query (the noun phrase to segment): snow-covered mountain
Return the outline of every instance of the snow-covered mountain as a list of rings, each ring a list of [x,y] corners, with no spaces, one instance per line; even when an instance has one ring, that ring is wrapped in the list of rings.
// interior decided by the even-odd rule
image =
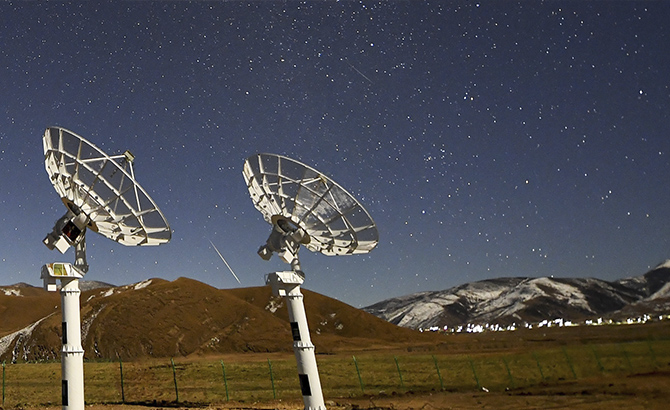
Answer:
[[[484,323],[504,325],[532,323],[559,318],[574,321],[606,316],[617,317],[632,313],[664,313],[670,311],[670,259],[641,276],[610,282],[592,278],[506,278],[492,279],[461,285],[447,290],[422,292],[385,300],[367,307],[363,310],[397,325],[414,329]]]

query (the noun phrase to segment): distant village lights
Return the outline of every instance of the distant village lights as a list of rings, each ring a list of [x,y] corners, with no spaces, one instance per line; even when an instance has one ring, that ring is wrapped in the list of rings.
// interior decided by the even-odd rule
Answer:
[[[515,323],[506,326],[498,324],[468,324],[451,327],[445,326],[441,327],[437,326],[432,326],[428,328],[418,328],[419,332],[461,333],[478,333],[491,332],[514,331],[522,328],[527,329],[557,327],[596,326],[605,325],[633,325],[665,320],[670,320],[670,315],[656,315],[644,314],[642,316],[620,320],[606,319],[600,318],[593,320],[592,319],[586,320],[582,323],[578,323],[560,318],[552,320],[546,320],[536,323],[525,323],[519,326]]]

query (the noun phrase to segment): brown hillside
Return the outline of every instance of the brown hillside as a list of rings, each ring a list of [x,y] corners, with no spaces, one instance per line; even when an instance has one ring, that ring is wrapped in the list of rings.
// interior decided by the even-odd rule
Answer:
[[[60,316],[60,295],[56,292],[48,292],[41,288],[34,287],[29,285],[17,285],[13,286],[6,286],[0,287],[0,337],[19,330],[53,313],[58,313]]]
[[[141,289],[122,289],[109,296],[100,296],[106,292],[100,292],[87,303],[86,314],[92,316],[91,326],[84,343],[84,348],[89,356],[112,358],[119,356],[129,358],[150,356],[157,357],[184,356],[195,353],[205,353],[283,350],[273,335],[289,330],[278,320],[269,320],[265,311],[238,299],[225,292],[191,279],[180,278],[172,282],[154,279],[150,285]]]
[[[0,288],[0,338],[0,345],[4,350],[3,359],[8,361],[25,360],[31,357],[41,357],[48,359],[58,357],[60,337],[57,333],[50,334],[46,332],[36,337],[32,334],[30,326],[41,320],[40,326],[45,328],[53,328],[52,322],[56,323],[59,328],[61,323],[60,294],[56,292],[48,292],[43,289],[24,284],[12,286],[7,286]],[[56,346],[55,350],[50,346]]]
[[[191,279],[180,278],[172,282],[156,278],[139,284],[107,289],[100,289],[83,292],[81,296],[82,328],[82,342],[86,358],[124,359],[251,352],[292,351],[292,341],[284,299],[272,296],[270,286],[221,290]],[[326,353],[344,349],[372,348],[396,343],[411,342],[431,345],[437,343],[436,335],[420,334],[411,330],[395,326],[376,317],[331,298],[309,291],[303,291],[312,337],[317,353]],[[43,292],[41,297],[46,297],[51,305],[51,314],[57,304],[57,313],[40,322],[29,335],[12,341],[11,348],[1,353],[4,360],[34,360],[57,359],[60,351],[61,315],[58,297],[54,300],[49,293]],[[25,316],[24,327],[40,319],[33,316]]]
[[[399,327],[370,314],[332,298],[301,288],[312,340],[316,347],[317,352],[325,353],[340,349],[374,347],[379,344],[388,345],[389,343],[422,342],[426,343],[437,342],[433,335],[422,335],[413,330]],[[288,311],[283,298],[273,296],[270,286],[228,290],[241,299],[265,309],[288,325]],[[284,343],[291,345],[292,341],[290,333],[286,332]],[[277,308],[273,313],[270,307]]]

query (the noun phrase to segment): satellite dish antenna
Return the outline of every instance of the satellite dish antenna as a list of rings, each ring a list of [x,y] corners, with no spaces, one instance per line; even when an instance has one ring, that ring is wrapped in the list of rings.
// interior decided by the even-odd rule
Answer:
[[[71,246],[75,246],[75,263],[53,263],[42,266],[42,277],[46,290],[57,291],[56,281],[60,279],[63,311],[62,384],[62,398],[63,410],[84,410],[83,364],[83,349],[81,345],[81,332],[79,299],[80,293],[78,281],[87,271],[85,236],[89,229],[126,246],[147,246],[165,244],[171,239],[171,230],[163,215],[154,202],[136,181],[133,168],[134,156],[129,150],[120,155],[110,156],[79,135],[60,127],[51,127],[46,129],[43,139],[45,166],[51,182],[66,208],[66,213],[56,221],[54,228],[42,242],[50,249],[65,253]]]
[[[325,409],[324,401],[314,351],[314,346],[311,342],[300,286],[304,281],[305,275],[301,268],[298,255],[301,245],[314,252],[320,252],[326,255],[350,255],[370,252],[378,244],[378,231],[370,215],[356,199],[339,185],[323,174],[308,166],[292,159],[274,154],[259,154],[248,158],[244,163],[243,175],[255,207],[262,213],[265,220],[272,225],[270,236],[257,252],[262,259],[269,260],[273,253],[277,253],[283,261],[291,265],[292,271],[276,272],[267,275],[266,283],[271,285],[276,296],[286,297],[293,338],[293,345],[298,367],[299,379],[306,410]]]

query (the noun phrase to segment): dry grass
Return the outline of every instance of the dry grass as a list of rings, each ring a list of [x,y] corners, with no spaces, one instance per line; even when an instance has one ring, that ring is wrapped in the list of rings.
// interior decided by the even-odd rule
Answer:
[[[484,388],[492,392],[516,391],[539,386],[556,386],[577,381],[594,380],[670,371],[670,338],[665,336],[670,324],[646,327],[604,327],[587,331],[575,328],[523,335],[518,345],[511,344],[520,334],[467,336],[472,341],[466,349],[460,337],[444,336],[446,343],[429,352],[425,346],[417,349],[410,345],[400,348],[349,351],[317,356],[325,398],[335,400],[422,394],[444,390],[457,393],[476,392]],[[123,362],[123,398],[121,390],[120,362],[85,362],[86,401],[90,404],[135,403],[174,403],[179,395],[179,403],[187,405],[225,404],[229,400],[244,406],[275,402],[281,400],[294,402],[301,399],[293,354],[281,353],[180,357],[174,360],[177,379],[177,391],[174,384],[172,363],[169,358]],[[6,366],[5,408],[52,406],[60,402],[60,362],[45,363],[23,363]],[[355,354],[363,386],[361,386],[353,358]],[[226,379],[224,383],[222,361],[225,367]],[[271,380],[269,361],[272,366]]]

